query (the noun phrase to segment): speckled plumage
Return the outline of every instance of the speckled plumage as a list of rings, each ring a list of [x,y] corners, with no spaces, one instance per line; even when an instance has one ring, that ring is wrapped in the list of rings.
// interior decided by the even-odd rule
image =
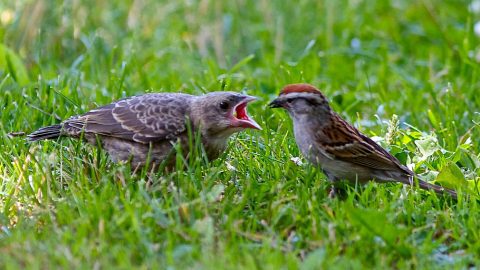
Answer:
[[[130,97],[90,111],[84,114],[72,117],[57,125],[41,128],[28,136],[30,141],[63,137],[83,138],[95,146],[98,142],[109,154],[114,161],[128,161],[134,167],[144,166],[148,158],[152,166],[158,166],[169,157],[173,157],[174,146],[177,142],[188,157],[188,126],[190,126],[193,132],[199,131],[202,142],[207,155],[210,160],[217,158],[225,149],[230,135],[245,128],[259,128],[258,124],[246,116],[242,119],[238,119],[233,116],[233,111],[240,107],[241,103],[244,108],[248,102],[255,99],[252,97],[232,92],[214,92],[199,96],[177,93],[156,93]]]

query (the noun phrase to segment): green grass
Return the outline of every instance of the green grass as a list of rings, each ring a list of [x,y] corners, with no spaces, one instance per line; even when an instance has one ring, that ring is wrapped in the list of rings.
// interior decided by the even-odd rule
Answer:
[[[0,54],[18,55],[23,64],[14,57],[0,62],[0,268],[124,268],[257,269],[434,268],[465,269],[480,264],[480,206],[474,196],[479,194],[480,156],[480,38],[474,34],[473,25],[480,20],[480,15],[469,11],[469,1],[441,0],[403,1],[262,1],[246,0],[224,1],[54,1],[14,1],[0,0],[0,37],[3,43]],[[232,138],[228,152],[222,158],[206,164],[200,157],[186,170],[167,175],[157,175],[150,181],[144,176],[132,176],[128,167],[110,162],[104,151],[73,140],[52,141],[28,144],[23,138],[8,138],[7,133],[14,131],[28,132],[123,97],[148,92],[185,92],[199,94],[214,90],[244,91],[262,99],[250,106],[250,114],[265,128],[261,131],[249,131]],[[291,159],[300,156],[293,138],[291,123],[284,112],[269,109],[265,106],[286,83],[307,82],[319,86],[332,102],[332,106],[369,136],[383,138],[382,145],[424,177],[451,186],[463,186],[465,195],[457,202],[399,185],[369,185],[348,188],[344,199],[329,199],[324,175],[306,163],[296,164]],[[391,120],[397,114],[400,123]]]

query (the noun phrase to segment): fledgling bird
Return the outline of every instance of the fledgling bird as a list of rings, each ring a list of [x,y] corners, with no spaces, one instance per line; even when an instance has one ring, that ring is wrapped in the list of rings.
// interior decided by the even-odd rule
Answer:
[[[257,98],[233,92],[212,92],[207,94],[198,96],[180,93],[158,93],[146,94],[123,99],[93,110],[81,115],[71,117],[60,124],[44,127],[28,135],[29,141],[35,141],[63,137],[84,138],[91,144],[96,145],[100,143],[102,148],[106,150],[114,161],[129,161],[133,168],[142,168],[149,159],[150,168],[161,165],[167,158],[168,167],[174,165],[174,159],[170,159],[175,144],[178,142],[184,152],[188,151],[189,141],[188,137],[189,125],[191,129],[190,134],[199,132],[203,146],[209,160],[217,158],[226,148],[228,139],[232,134],[248,128],[253,129],[262,129],[247,113],[247,104]]]
[[[327,99],[317,88],[308,84],[291,84],[284,87],[279,96],[268,105],[272,108],[285,108],[293,120],[295,140],[302,154],[315,165],[320,167],[331,182],[346,180],[352,182],[365,183],[370,180],[383,183],[390,182],[399,182],[405,184],[412,185],[415,174],[375,142],[363,134],[343,119],[331,108]],[[434,191],[439,194],[448,194],[455,198],[457,197],[456,192],[418,179],[418,184],[420,188]]]

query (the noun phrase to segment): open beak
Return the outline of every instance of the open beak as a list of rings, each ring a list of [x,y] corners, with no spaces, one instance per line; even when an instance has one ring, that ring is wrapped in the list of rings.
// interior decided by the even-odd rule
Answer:
[[[268,106],[271,108],[279,108],[283,107],[283,103],[281,102],[277,99],[273,100],[271,103],[270,102]]]
[[[247,110],[247,105],[251,102],[257,100],[257,98],[252,96],[245,96],[243,100],[242,100],[232,109],[233,123],[234,126],[244,128],[248,128],[262,130],[262,129],[258,123],[257,123],[248,115]]]

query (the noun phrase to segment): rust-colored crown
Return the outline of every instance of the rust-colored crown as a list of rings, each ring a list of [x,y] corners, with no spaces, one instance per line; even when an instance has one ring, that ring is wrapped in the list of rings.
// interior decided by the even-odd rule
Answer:
[[[317,94],[323,97],[323,94],[315,87],[309,84],[301,83],[297,83],[299,84],[290,84],[285,86],[280,93],[280,95],[283,95],[291,93],[312,93]]]

